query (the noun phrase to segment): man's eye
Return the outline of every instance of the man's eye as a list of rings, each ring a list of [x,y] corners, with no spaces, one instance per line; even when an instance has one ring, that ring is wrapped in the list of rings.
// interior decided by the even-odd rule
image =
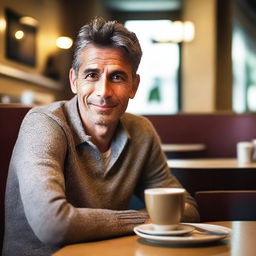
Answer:
[[[112,76],[112,80],[115,81],[124,81],[124,78],[120,75],[116,74]]]
[[[85,79],[92,80],[97,80],[98,78],[98,74],[96,73],[88,73],[87,75],[86,73]]]

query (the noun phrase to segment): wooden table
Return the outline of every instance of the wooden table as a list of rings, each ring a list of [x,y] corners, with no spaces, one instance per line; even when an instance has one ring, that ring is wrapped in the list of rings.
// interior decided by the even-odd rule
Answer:
[[[173,255],[178,256],[255,256],[256,250],[256,245],[255,241],[256,233],[256,222],[216,222],[216,224],[226,226],[232,228],[232,235],[230,239],[211,244],[178,247],[172,246],[168,247],[152,245],[153,244],[145,243],[142,239],[135,235],[94,242],[83,243],[66,246],[54,254],[52,256],[102,256],[100,255],[109,256],[169,256]]]
[[[205,144],[162,144],[162,150],[165,151],[196,151],[205,150],[206,148]]]
[[[195,158],[204,157],[204,156],[206,149],[206,145],[204,144],[200,144],[194,143],[196,144],[162,144],[162,149],[165,153],[169,159],[173,159],[190,158]]]
[[[222,158],[218,159],[180,159],[168,160],[168,164],[172,173],[189,192],[194,195],[196,191],[205,190],[256,190],[256,164],[255,162],[248,164],[242,165],[238,164],[236,158]]]
[[[212,158],[203,158],[201,159],[177,159],[171,160],[171,159],[167,161],[170,168],[176,168],[197,169],[240,169],[248,169],[253,168],[251,169],[256,169],[256,162],[252,162],[247,164],[239,164],[236,158],[216,158],[218,159]]]

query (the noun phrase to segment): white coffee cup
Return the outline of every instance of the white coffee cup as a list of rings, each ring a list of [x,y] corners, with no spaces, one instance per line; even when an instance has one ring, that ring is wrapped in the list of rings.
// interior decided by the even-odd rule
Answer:
[[[144,191],[146,208],[151,219],[153,225],[156,230],[162,230],[160,231],[171,230],[176,229],[180,222],[184,211],[185,205],[185,189],[181,188],[154,188],[150,189],[147,189]]]
[[[237,159],[239,164],[247,164],[252,162],[253,144],[250,142],[242,141],[244,142],[238,142],[237,145]]]

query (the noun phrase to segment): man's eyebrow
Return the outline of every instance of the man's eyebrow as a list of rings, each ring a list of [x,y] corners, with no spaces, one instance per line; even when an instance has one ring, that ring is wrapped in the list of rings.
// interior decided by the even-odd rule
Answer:
[[[124,76],[127,78],[128,78],[128,74],[124,71],[120,70],[116,70],[112,72],[111,75],[118,75],[116,74]]]
[[[92,72],[93,73],[98,73],[99,71],[99,69],[95,68],[87,68],[89,69],[85,69],[83,72],[83,74],[87,74]]]

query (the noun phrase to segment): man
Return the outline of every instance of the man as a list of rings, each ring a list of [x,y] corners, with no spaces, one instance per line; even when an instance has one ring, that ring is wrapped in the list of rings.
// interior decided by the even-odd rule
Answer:
[[[139,84],[139,76],[136,72],[142,55],[139,43],[135,35],[116,22],[106,22],[99,18],[81,28],[78,37],[70,77],[71,89],[76,95],[72,100],[53,103],[47,106],[32,108],[23,121],[10,164],[6,195],[6,229],[3,255],[49,255],[65,244],[107,238],[132,233],[134,226],[147,222],[148,218],[146,211],[127,210],[133,192],[143,199],[144,188],[154,187],[179,187],[180,185],[170,173],[158,137],[151,124],[144,118],[124,113],[130,98],[134,97]],[[187,193],[185,211],[183,221],[197,221],[198,216],[194,200]]]

